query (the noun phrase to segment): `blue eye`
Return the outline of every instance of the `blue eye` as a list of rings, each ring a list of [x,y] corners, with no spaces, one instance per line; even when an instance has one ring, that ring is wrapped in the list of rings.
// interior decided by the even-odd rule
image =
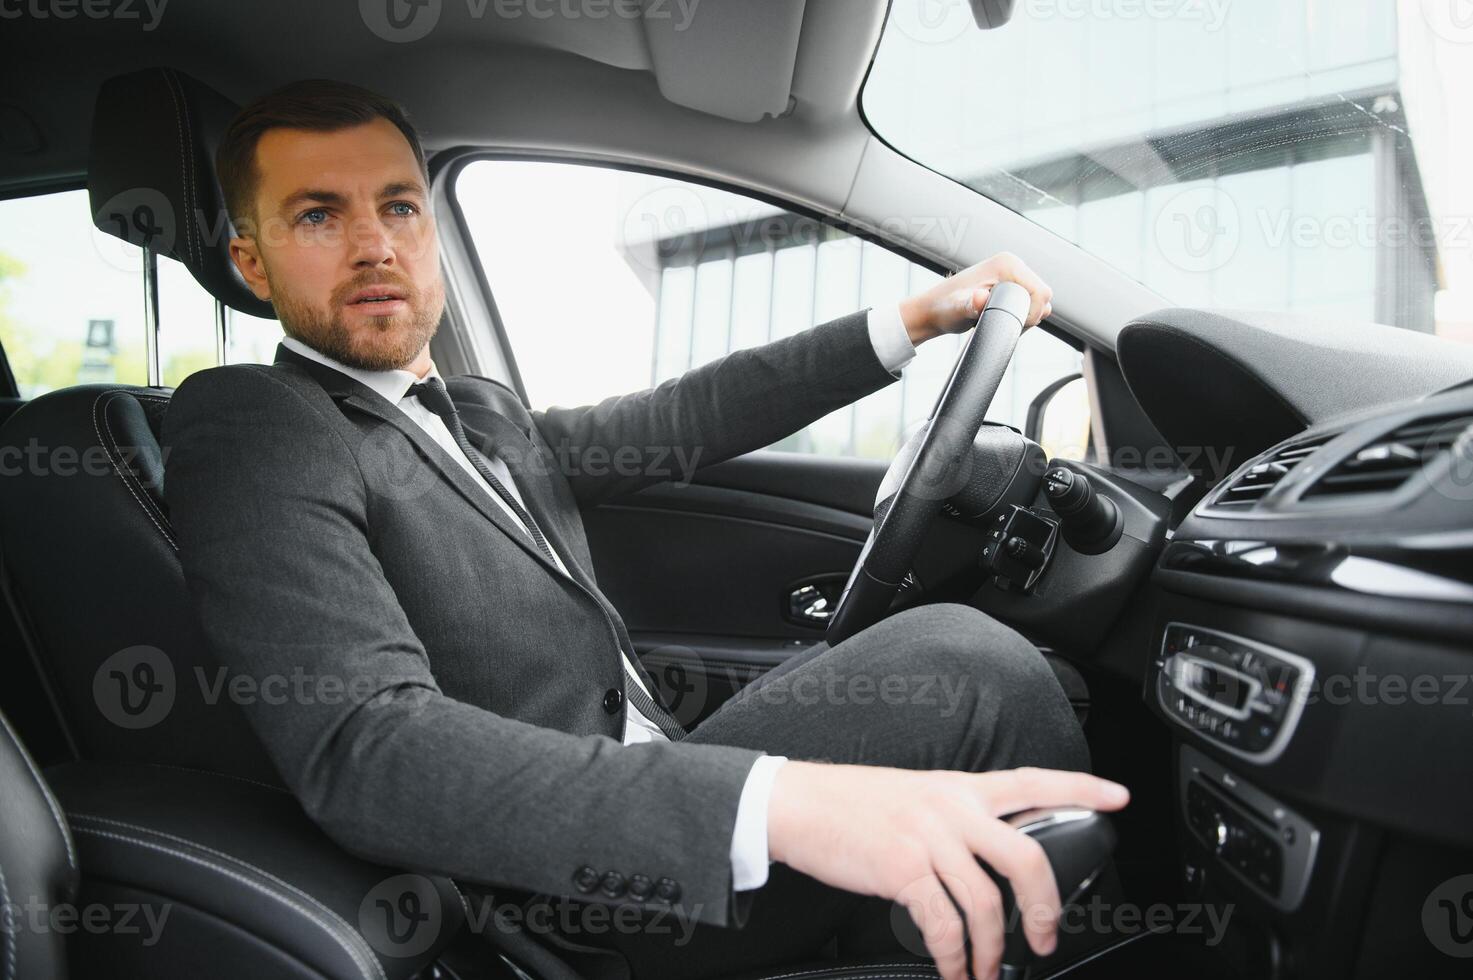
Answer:
[[[413,205],[407,202],[396,202],[390,206],[396,216],[405,217],[410,217],[417,213],[417,208]]]
[[[318,208],[305,211],[297,220],[316,225],[321,224],[327,220],[328,215],[325,209]]]

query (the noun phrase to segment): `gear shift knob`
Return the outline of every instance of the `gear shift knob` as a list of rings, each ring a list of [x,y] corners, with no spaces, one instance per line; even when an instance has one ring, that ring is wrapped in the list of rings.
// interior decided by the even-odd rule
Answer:
[[[1116,835],[1108,819],[1095,811],[1077,808],[1055,808],[1027,811],[1008,817],[1007,822],[1039,843],[1050,861],[1062,904],[1067,905],[1076,902],[1093,883],[1108,861],[1116,842]],[[998,980],[1026,980],[1031,954],[1021,924],[1021,916],[1015,915],[1015,899],[1007,880],[987,869],[1003,894],[1006,936]]]

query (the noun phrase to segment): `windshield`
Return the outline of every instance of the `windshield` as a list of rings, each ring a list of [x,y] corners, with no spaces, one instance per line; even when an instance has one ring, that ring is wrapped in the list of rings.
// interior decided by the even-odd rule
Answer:
[[[988,32],[974,28],[967,0],[895,0],[862,101],[873,130],[897,150],[1032,219],[1179,305],[1266,309],[1381,322],[1473,341],[1473,146],[1468,135],[1473,62],[1473,5],[1461,0],[1019,0],[1011,23]]]

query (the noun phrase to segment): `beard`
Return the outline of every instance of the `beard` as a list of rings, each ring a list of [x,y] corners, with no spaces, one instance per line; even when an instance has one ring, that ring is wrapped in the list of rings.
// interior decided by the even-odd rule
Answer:
[[[355,277],[333,291],[327,312],[282,290],[272,289],[272,302],[285,332],[337,362],[359,370],[380,371],[403,369],[414,360],[437,331],[444,305],[443,283],[437,276],[431,289],[421,290],[402,277],[380,273],[365,273]],[[392,286],[403,292],[408,313],[372,317],[355,331],[348,326],[343,314],[347,298],[362,289],[370,286]]]

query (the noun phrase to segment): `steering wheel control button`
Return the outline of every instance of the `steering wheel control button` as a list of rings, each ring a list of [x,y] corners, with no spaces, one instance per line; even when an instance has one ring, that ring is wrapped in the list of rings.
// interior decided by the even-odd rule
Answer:
[[[647,900],[653,892],[653,882],[649,876],[642,874],[634,874],[629,877],[627,892],[630,897],[641,902]]]
[[[995,574],[997,587],[1028,593],[1034,588],[1051,558],[1058,535],[1058,523],[1028,508],[1013,506],[1007,516],[1007,521],[1002,529],[990,532],[991,543],[982,548],[981,565]]]
[[[575,887],[579,892],[587,894],[593,892],[600,882],[600,876],[596,870],[588,866],[582,866],[575,871],[572,878]]]
[[[655,897],[662,902],[672,903],[678,900],[681,894],[681,889],[678,883],[668,877],[662,877],[656,882],[654,890]]]
[[[605,694],[602,701],[603,708],[608,714],[613,715],[618,713],[623,705],[624,697],[623,693],[617,688],[611,688]]]
[[[626,892],[626,882],[624,876],[616,871],[610,871],[605,873],[600,882],[600,892],[610,898],[618,898]]]
[[[1049,471],[1045,479],[1045,491],[1051,502],[1058,502],[1069,496],[1073,488],[1074,478],[1073,472],[1063,467],[1058,467]]]

